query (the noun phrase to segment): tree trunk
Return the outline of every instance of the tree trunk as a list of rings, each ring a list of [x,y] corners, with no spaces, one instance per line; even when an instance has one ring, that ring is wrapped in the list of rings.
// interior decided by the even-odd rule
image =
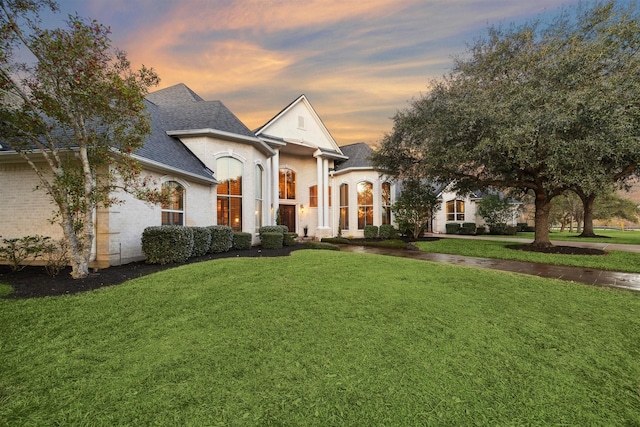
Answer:
[[[583,232],[577,237],[595,237],[596,235],[593,228],[593,211],[594,203],[596,196],[592,194],[590,195],[584,195],[584,197],[580,195],[583,203],[584,217]]]
[[[535,237],[532,246],[544,248],[552,246],[549,236],[549,215],[551,208],[551,198],[543,192],[536,192],[535,199]]]

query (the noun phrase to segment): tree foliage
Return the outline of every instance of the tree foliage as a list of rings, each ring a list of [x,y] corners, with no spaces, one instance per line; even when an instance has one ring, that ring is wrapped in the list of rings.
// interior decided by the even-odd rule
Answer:
[[[507,224],[512,219],[517,209],[505,195],[495,194],[486,194],[479,203],[477,209],[477,214],[484,219],[485,223],[491,228],[495,228],[499,224]]]
[[[392,206],[392,210],[395,216],[395,220],[401,232],[408,232],[415,238],[419,237],[427,229],[429,222],[433,217],[433,213],[440,207],[440,201],[430,185],[418,180],[406,179],[402,184],[402,190],[400,195]]]
[[[386,135],[379,150],[374,155],[374,164],[386,174],[402,177],[428,177],[443,183],[454,182],[459,190],[481,187],[509,188],[533,192],[535,199],[535,246],[550,246],[548,222],[552,199],[567,190],[579,188],[589,194],[611,187],[636,171],[640,157],[640,56],[640,23],[635,6],[625,8],[612,1],[596,4],[588,10],[581,6],[564,11],[548,24],[537,21],[518,26],[489,29],[487,36],[478,40],[470,49],[467,57],[457,59],[451,73],[433,84],[428,94],[412,102],[409,108],[396,114],[392,133]]]
[[[0,95],[2,103],[0,110],[0,133],[4,142],[20,154],[38,175],[41,188],[51,196],[57,208],[57,216],[69,245],[74,278],[86,277],[94,234],[94,213],[97,206],[107,206],[118,201],[112,197],[116,189],[122,188],[145,200],[155,202],[161,195],[149,187],[140,174],[141,170],[131,154],[142,145],[150,130],[149,118],[145,111],[144,98],[149,88],[159,82],[156,72],[143,66],[139,71],[132,71],[125,53],[111,46],[109,29],[95,21],[69,16],[66,28],[50,30],[40,28],[39,12],[45,9],[57,10],[57,5],[51,0],[0,0]]]

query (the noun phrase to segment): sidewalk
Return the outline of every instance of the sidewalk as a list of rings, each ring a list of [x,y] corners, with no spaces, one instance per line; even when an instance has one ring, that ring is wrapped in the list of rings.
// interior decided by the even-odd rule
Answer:
[[[612,287],[636,291],[640,291],[640,274],[616,272],[580,267],[562,266],[516,261],[462,256],[456,255],[423,252],[414,250],[392,249],[347,245],[340,245],[341,250],[347,252],[376,254],[439,262],[458,265],[465,265],[473,267],[493,269],[537,276],[577,282],[597,286]],[[468,238],[472,236],[434,235],[438,237],[457,238]],[[640,252],[640,247],[636,245],[617,245],[621,246],[633,246],[632,252]],[[530,239],[506,239],[510,241],[523,241],[528,244]],[[481,237],[491,240],[506,240],[492,237]],[[588,245],[598,245],[598,243],[576,242]],[[613,250],[612,245],[607,245],[608,250]],[[603,248],[596,246],[584,246],[588,247]],[[568,242],[556,242],[560,244]]]
[[[632,252],[636,253],[640,253],[640,245],[620,244],[601,242],[589,242],[581,241],[576,238],[575,240],[567,241],[552,240],[551,243],[555,246],[569,246],[598,249],[610,251],[611,250]],[[439,238],[473,239],[480,240],[488,240],[523,243],[532,243],[532,239],[520,238],[512,238],[501,236],[492,236],[488,235],[476,236],[464,235],[442,234],[427,234],[427,236]]]

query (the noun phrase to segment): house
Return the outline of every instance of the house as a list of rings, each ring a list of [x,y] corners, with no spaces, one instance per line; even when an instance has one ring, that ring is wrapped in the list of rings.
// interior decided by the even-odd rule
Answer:
[[[115,194],[123,203],[96,210],[96,236],[91,265],[101,268],[142,259],[141,234],[146,227],[167,224],[192,226],[227,225],[235,230],[253,233],[253,244],[259,244],[258,230],[262,226],[280,223],[302,236],[306,228],[310,239],[338,235],[362,237],[365,225],[392,224],[391,207],[398,187],[373,169],[368,159],[372,149],[364,143],[339,146],[306,97],[301,95],[256,130],[249,130],[221,101],[206,101],[182,83],[148,94],[146,104],[151,117],[151,133],[144,145],[134,155],[143,167],[143,174],[151,176],[159,186],[173,189],[171,203],[162,206],[150,205],[125,193]],[[2,216],[0,223],[0,237],[9,238],[38,234],[58,238],[62,237],[60,226],[50,221],[54,207],[44,191],[32,191],[39,185],[35,174],[16,153],[0,143],[0,192]],[[446,216],[435,219],[438,231],[444,232],[445,221],[474,221],[473,200],[461,199],[452,194],[443,193]]]

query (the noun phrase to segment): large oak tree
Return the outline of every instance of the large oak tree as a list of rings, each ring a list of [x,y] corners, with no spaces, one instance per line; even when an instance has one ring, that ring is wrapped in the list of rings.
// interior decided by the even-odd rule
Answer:
[[[464,57],[456,60],[453,70],[442,79],[434,82],[428,94],[412,102],[409,108],[396,114],[393,131],[384,138],[373,158],[375,164],[385,173],[399,177],[425,177],[445,183],[453,180],[459,190],[487,187],[519,189],[534,194],[536,235],[533,244],[540,247],[551,246],[548,233],[549,212],[553,198],[570,189],[592,195],[609,190],[637,171],[640,153],[640,23],[636,6],[622,7],[612,0],[585,9],[581,6],[563,11],[549,23],[538,21],[516,26],[489,29],[487,36],[478,40]]]
[[[97,22],[69,15],[67,28],[50,30],[40,28],[39,12],[48,9],[57,12],[57,6],[52,0],[0,0],[0,138],[21,155],[39,177],[41,188],[49,194],[57,209],[55,213],[69,246],[73,278],[87,277],[94,234],[94,214],[97,207],[115,203],[114,192],[119,189],[125,189],[149,201],[156,201],[161,194],[146,185],[140,174],[140,168],[130,154],[142,145],[150,130],[149,120],[144,107],[144,99],[149,87],[159,83],[155,71],[144,67],[133,72],[125,53],[110,46],[109,29]]]

